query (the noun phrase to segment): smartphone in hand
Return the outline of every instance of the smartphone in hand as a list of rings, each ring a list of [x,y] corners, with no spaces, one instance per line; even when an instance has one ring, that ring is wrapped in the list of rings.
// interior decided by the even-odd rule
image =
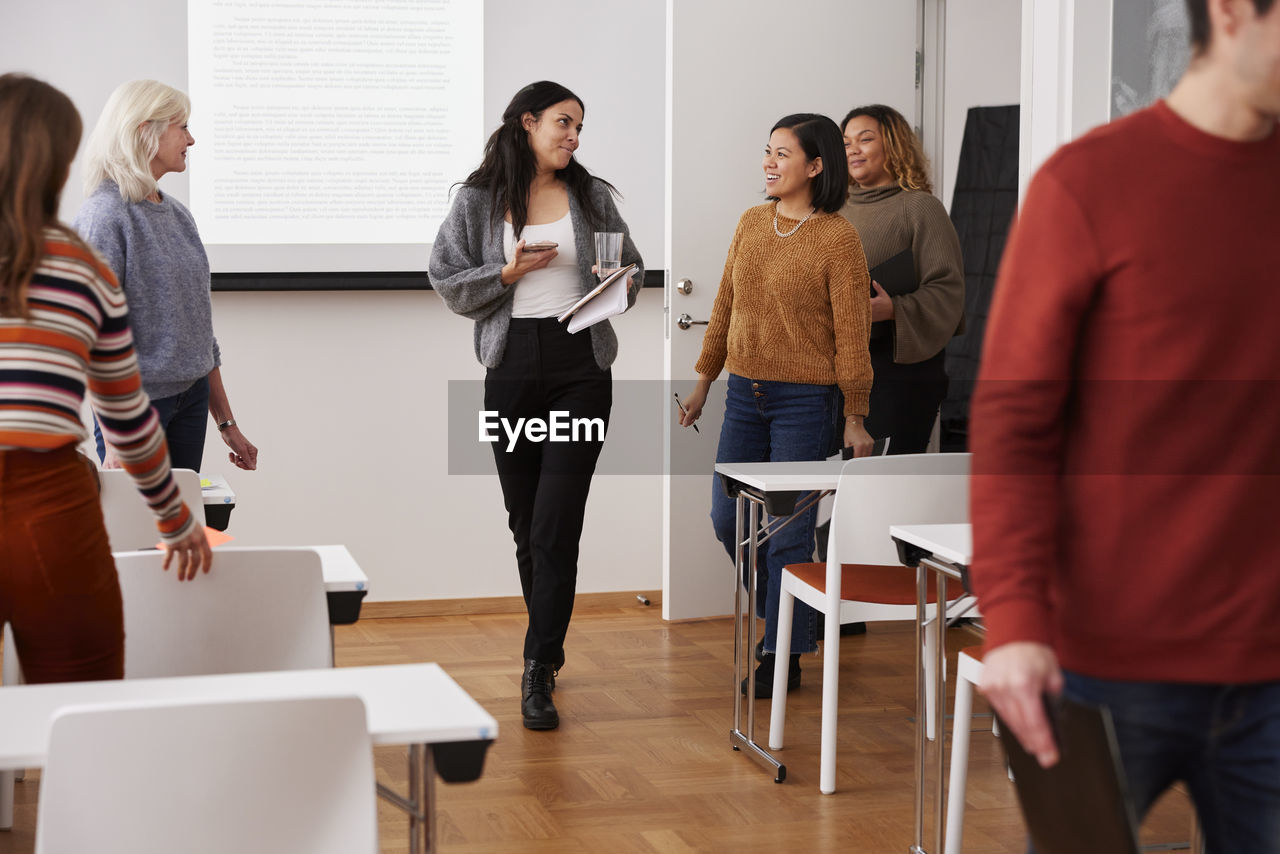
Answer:
[[[531,243],[526,243],[522,250],[525,252],[538,252],[547,251],[558,247],[558,243],[551,241],[538,241]]]

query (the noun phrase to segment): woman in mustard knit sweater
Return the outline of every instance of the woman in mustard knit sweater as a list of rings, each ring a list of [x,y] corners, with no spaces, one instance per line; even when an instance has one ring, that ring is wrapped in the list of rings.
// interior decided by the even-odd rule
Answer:
[[[873,376],[867,347],[870,326],[869,279],[858,233],[839,213],[847,197],[848,172],[840,129],[831,119],[814,113],[785,116],[772,129],[762,163],[769,202],[745,211],[735,231],[696,369],[700,377],[678,421],[690,427],[701,414],[711,384],[725,366],[729,371],[725,414],[716,462],[800,461],[824,459],[840,419],[835,407],[843,391],[843,444],[860,457],[870,454],[873,441],[863,426]],[[759,565],[767,571],[757,616],[765,618],[763,654],[756,676],[756,697],[771,696],[782,568],[787,564],[812,560],[815,513],[811,508],[760,546]],[[797,600],[792,630],[788,689],[799,685],[799,654],[816,651],[815,611]],[[734,556],[735,504],[713,483],[711,516],[717,537]]]

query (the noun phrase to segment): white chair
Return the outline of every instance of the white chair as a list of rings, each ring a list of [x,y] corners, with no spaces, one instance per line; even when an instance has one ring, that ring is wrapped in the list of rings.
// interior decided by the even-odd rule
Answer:
[[[975,687],[981,687],[983,669],[982,646],[965,648],[959,652],[957,660],[957,674],[952,739],[951,761],[946,808],[945,841],[944,851],[954,854],[960,854],[962,842],[973,691]],[[997,732],[997,727],[993,720],[992,733]]]
[[[141,495],[132,477],[122,469],[99,470],[100,496],[107,533],[113,552],[154,548],[160,541],[154,514]],[[180,495],[200,524],[204,524],[205,515],[199,475],[194,471],[187,469],[172,469]]]
[[[777,634],[779,662],[788,656],[795,598],[826,614],[823,655],[820,791],[834,793],[839,661],[839,624],[858,621],[915,620],[916,611],[916,584],[914,573],[900,563],[888,532],[891,525],[968,522],[969,454],[923,454],[864,458],[850,461],[842,471],[836,492],[826,563],[794,564],[783,569]],[[787,667],[775,667],[769,739],[770,748],[782,749],[784,740]],[[933,655],[925,648],[927,733],[934,738],[938,707],[933,688]],[[956,584],[948,590],[955,596],[952,615],[973,606]],[[932,620],[930,631],[936,637],[938,620]],[[931,597],[936,597],[932,575],[929,579]]]
[[[52,722],[47,765],[42,777],[36,836],[36,854],[224,854],[228,852],[279,852],[283,854],[374,854],[378,849],[374,770],[364,704],[358,697],[179,703],[138,703],[67,707]]]
[[[163,571],[163,553],[155,550],[115,553],[124,606],[125,628],[125,678],[138,678],[331,667],[333,662],[328,609],[320,555],[312,549],[223,547],[216,551],[214,569],[190,582],[178,582],[174,570]],[[0,771],[0,830],[12,826],[13,781],[22,775]],[[4,684],[18,684],[22,676],[9,624],[4,625]]]
[[[330,630],[320,554],[310,549],[222,547],[215,552],[212,571],[186,583],[177,581],[174,570],[162,571],[163,554],[157,551],[122,552],[115,555],[124,604],[125,628],[125,678],[138,678],[332,667]]]

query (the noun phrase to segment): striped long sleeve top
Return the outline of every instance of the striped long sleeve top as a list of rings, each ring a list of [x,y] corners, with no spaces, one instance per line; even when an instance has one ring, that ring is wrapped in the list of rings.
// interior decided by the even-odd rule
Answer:
[[[51,228],[46,233],[45,252],[28,288],[29,318],[0,317],[0,449],[49,450],[82,441],[88,437],[79,415],[87,389],[104,434],[157,517],[161,540],[172,544],[190,533],[196,519],[182,502],[170,470],[168,451],[160,424],[141,385],[125,297],[109,267],[88,248]]]

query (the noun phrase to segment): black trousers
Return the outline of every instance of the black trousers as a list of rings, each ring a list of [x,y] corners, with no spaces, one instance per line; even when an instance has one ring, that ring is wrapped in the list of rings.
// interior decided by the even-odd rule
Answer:
[[[523,656],[558,668],[564,661],[564,642],[573,609],[580,539],[588,494],[612,405],[611,372],[597,367],[588,331],[570,334],[554,318],[512,319],[502,363],[486,373],[485,408],[507,423],[492,447],[511,531],[515,539],[517,564],[528,615]],[[522,419],[538,419],[552,427],[557,419],[562,429],[537,442],[524,429],[511,450],[506,430]]]
[[[870,412],[864,423],[865,429],[875,438],[890,437],[889,455],[925,453],[938,409],[947,391],[948,380],[945,370],[945,350],[922,362],[913,364],[897,364],[893,362],[890,338],[871,341],[870,352],[874,376],[870,399]]]
[[[933,425],[940,405],[947,393],[948,379],[945,370],[945,349],[929,359],[916,364],[895,364],[892,355],[892,339],[888,336],[870,341],[870,353],[874,377],[869,403],[870,411],[863,425],[873,438],[890,437],[888,455],[918,454],[926,452]],[[816,527],[816,544],[819,561],[826,561],[829,529],[829,522]],[[837,411],[839,428],[835,433],[836,443],[843,444],[842,406]]]

